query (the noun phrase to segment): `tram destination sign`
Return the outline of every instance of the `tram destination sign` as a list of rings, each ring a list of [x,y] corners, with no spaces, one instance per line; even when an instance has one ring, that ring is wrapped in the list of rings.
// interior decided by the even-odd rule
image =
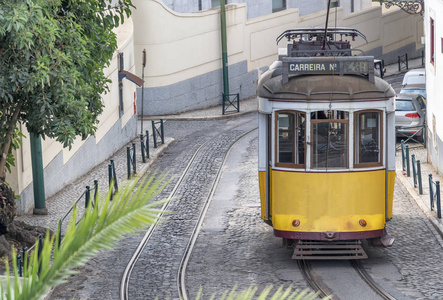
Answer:
[[[370,82],[374,82],[374,64],[373,57],[369,56],[363,56],[357,57],[349,56],[347,57],[336,57],[332,58],[328,57],[283,57],[282,59],[283,83],[287,82],[289,78],[293,76],[313,74],[317,75],[321,74],[334,75],[357,74],[367,76]]]
[[[288,74],[300,73],[329,74],[349,74],[360,73],[367,74],[369,66],[368,62],[364,62],[360,61],[361,62],[288,62]]]

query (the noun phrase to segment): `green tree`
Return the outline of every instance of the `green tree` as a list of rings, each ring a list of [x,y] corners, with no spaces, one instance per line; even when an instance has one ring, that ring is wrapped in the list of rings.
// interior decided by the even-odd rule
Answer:
[[[119,0],[117,5],[113,7],[104,1],[94,0],[0,0],[0,92],[1,126],[0,143],[3,153],[7,153],[17,122],[22,122],[30,132],[58,139],[65,147],[71,145],[76,136],[86,137],[94,133],[98,122],[97,117],[102,111],[101,95],[107,91],[109,81],[102,71],[108,65],[117,47],[116,36],[113,31],[131,12],[131,0]],[[4,169],[5,163],[2,155],[0,162],[0,178],[4,178]]]
[[[95,132],[99,116],[103,109],[101,95],[107,92],[109,80],[104,76],[103,69],[108,65],[117,47],[116,34],[112,31],[130,15],[132,4],[130,0],[107,1],[95,0],[0,0],[0,178],[0,192],[4,189],[4,182],[7,170],[14,163],[11,150],[19,147],[17,125],[20,122],[25,125],[28,131],[43,137],[54,138],[66,147],[70,147],[76,137],[80,136],[84,139]],[[9,205],[13,205],[15,199],[10,199]]]

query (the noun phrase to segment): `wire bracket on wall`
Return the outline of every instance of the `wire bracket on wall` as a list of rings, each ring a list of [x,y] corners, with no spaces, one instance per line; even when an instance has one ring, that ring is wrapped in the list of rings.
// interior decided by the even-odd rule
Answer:
[[[409,14],[419,14],[423,16],[424,10],[424,0],[414,0],[410,1],[394,0],[380,0],[380,5],[385,4],[386,9],[387,8],[391,8],[392,6],[396,6],[400,8]]]

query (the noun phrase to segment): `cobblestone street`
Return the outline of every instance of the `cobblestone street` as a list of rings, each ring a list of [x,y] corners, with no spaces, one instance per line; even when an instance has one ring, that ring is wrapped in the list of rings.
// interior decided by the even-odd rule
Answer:
[[[275,286],[274,291],[280,286],[297,288],[302,290],[307,288],[295,260],[291,260],[292,251],[281,246],[281,239],[274,237],[272,228],[261,220],[260,213],[257,171],[257,162],[258,140],[255,131],[233,149],[221,181],[199,237],[188,270],[187,282],[190,290],[190,298],[194,300],[200,287],[202,288],[202,299],[209,299],[211,295],[215,294],[219,297],[225,292],[236,286],[238,291],[243,290],[251,286],[258,286],[259,291],[268,286]]]
[[[216,121],[206,121],[182,122],[167,122],[165,131],[171,134],[177,142],[166,149],[161,157],[152,166],[153,170],[166,171],[173,180],[158,197],[166,198],[170,193],[175,181],[179,178],[190,158],[199,146],[205,141],[217,136],[222,131],[209,130],[216,127],[231,133],[213,143],[213,148],[209,147],[203,161],[196,170],[196,176],[190,178],[190,182],[187,186],[187,194],[196,196],[202,182],[210,182],[208,178],[213,170],[210,162],[221,163],[221,159],[217,158],[218,152],[214,150],[214,146],[218,144],[222,146],[234,138],[236,132],[234,128],[245,123],[251,129],[257,126],[255,115],[242,118]],[[79,270],[79,274],[71,278],[69,282],[55,289],[50,299],[118,299],[121,275],[132,254],[144,235],[140,234],[127,237],[121,244],[122,246],[111,252],[106,252]],[[134,272],[135,282],[131,293],[134,299],[154,299],[156,295],[161,297],[170,294],[170,290],[174,288],[173,284],[176,272],[173,268],[175,256],[165,254],[161,260],[149,261],[155,258],[149,251],[146,260]],[[157,249],[156,253],[162,255],[166,247],[175,252],[178,257],[183,247],[175,247],[181,240],[185,241],[182,231],[174,230],[168,238],[160,236],[156,243],[150,246],[154,247],[162,245],[164,248]],[[198,197],[194,199],[187,196],[182,200],[195,201]],[[153,267],[154,271],[147,271],[147,267]],[[181,218],[187,223],[186,216]],[[169,277],[171,281],[163,281]],[[191,202],[188,207],[192,208]],[[173,212],[175,207],[171,206]]]
[[[393,247],[389,249],[384,249],[384,254],[388,256],[389,260],[396,266],[403,277],[394,283],[398,288],[413,299],[443,299],[443,291],[440,286],[443,281],[437,270],[443,268],[443,257],[441,237],[432,226],[424,214],[419,208],[406,189],[401,183],[397,182],[395,189],[394,217],[388,224],[388,229],[390,234],[397,237]]]
[[[191,299],[195,298],[201,287],[203,300],[214,294],[219,295],[237,285],[237,291],[256,285],[261,290],[268,285],[307,289],[306,285],[295,261],[291,259],[292,252],[281,245],[281,240],[273,236],[272,228],[260,220],[259,195],[257,173],[257,131],[252,131],[235,146],[230,155],[198,239],[188,267],[186,281]],[[394,217],[388,224],[388,233],[396,238],[393,247],[385,249],[365,247],[370,258],[362,263],[377,281],[399,299],[443,299],[443,294],[438,286],[443,282],[437,271],[443,266],[441,238],[415,203],[406,188],[396,179],[394,202]],[[55,289],[50,299],[118,299],[121,274],[143,235],[127,236],[116,251],[104,253],[90,262],[65,284]],[[131,299],[153,299],[158,296],[162,299],[169,295],[173,300],[177,272],[174,268],[186,239],[184,232],[175,227],[171,232],[159,233],[157,240],[148,245],[145,256],[135,268],[130,289]],[[245,122],[256,123],[252,114],[235,120],[203,121],[166,121],[167,130],[176,140],[152,166],[153,170],[166,170],[174,179],[159,197],[168,197],[174,182],[180,175],[193,153],[204,141],[214,137],[220,131],[209,128],[233,129]],[[181,205],[189,205],[188,214],[192,202],[205,194],[200,183],[211,181],[210,177],[214,170],[210,162],[221,163],[221,159],[213,155],[223,152],[218,146],[233,138],[235,130],[209,147],[200,164],[190,178],[184,202],[177,202],[176,206],[171,206],[172,210],[179,210]],[[192,221],[185,216],[173,215],[171,220],[180,221],[185,225]]]

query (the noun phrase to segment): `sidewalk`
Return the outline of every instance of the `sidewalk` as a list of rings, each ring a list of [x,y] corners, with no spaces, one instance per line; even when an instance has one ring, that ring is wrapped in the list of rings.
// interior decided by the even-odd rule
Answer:
[[[412,167],[412,162],[410,168],[410,177],[407,176],[407,172],[403,170],[402,163],[401,150],[396,150],[396,178],[408,191],[411,196],[439,233],[443,238],[443,219],[438,219],[436,211],[436,203],[434,203],[434,211],[431,211],[430,207],[429,182],[429,174],[432,174],[433,183],[439,181],[443,184],[443,176],[437,172],[434,166],[429,162],[427,149],[420,145],[410,145],[409,153],[411,162],[412,155],[415,155],[415,159],[420,161],[422,181],[422,195],[419,194],[418,184],[414,189],[414,183]],[[398,64],[386,65],[385,77],[407,72],[407,70],[398,71]],[[409,69],[424,68],[421,58],[417,58],[408,61]],[[435,192],[435,185],[434,187],[434,194]]]
[[[410,175],[408,178],[406,168],[403,172],[401,150],[396,150],[396,177],[400,182],[408,191],[417,204],[442,237],[443,237],[443,219],[438,219],[437,217],[436,198],[434,201],[434,208],[432,212],[430,208],[431,206],[429,187],[429,174],[432,174],[432,181],[435,182],[439,181],[443,184],[443,177],[437,172],[435,168],[428,159],[427,149],[422,146],[409,145],[410,167]],[[416,161],[420,159],[420,163],[422,182],[422,189],[423,195],[419,194],[418,182],[414,188],[414,184],[412,162],[412,155],[415,155]],[[434,186],[434,194],[435,192],[435,184]]]

